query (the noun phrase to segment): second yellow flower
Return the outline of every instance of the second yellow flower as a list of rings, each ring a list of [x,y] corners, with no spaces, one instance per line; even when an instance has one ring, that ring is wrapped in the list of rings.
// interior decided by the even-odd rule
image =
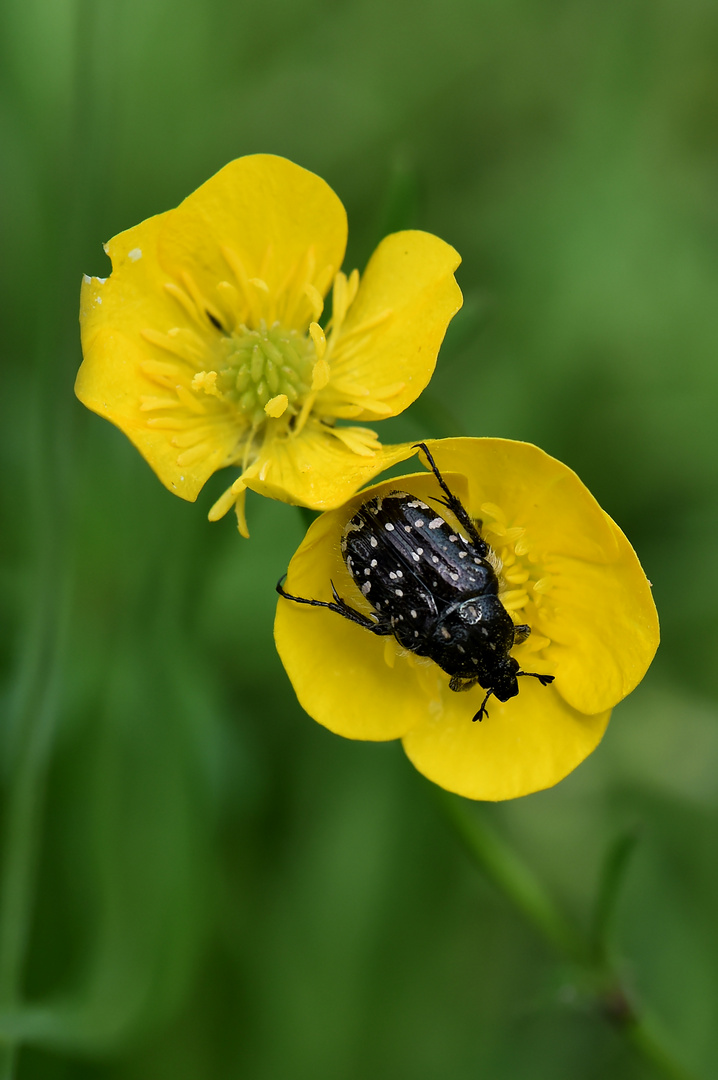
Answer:
[[[347,234],[346,214],[340,200],[321,178],[282,158],[256,154],[231,162],[177,207],[116,236],[106,247],[114,265],[110,278],[86,277],[82,288],[81,319],[84,360],[75,387],[80,400],[124,430],[170,491],[193,501],[210,475],[225,465],[237,465],[241,473],[209,513],[214,520],[235,505],[242,532],[246,532],[242,502],[247,487],[270,497],[319,509],[334,508],[389,465],[411,454],[407,447],[382,447],[373,430],[341,421],[371,422],[400,413],[421,393],[431,377],[448,322],[462,303],[453,274],[460,260],[454,249],[436,237],[420,231],[399,232],[382,240],[362,276],[341,273]],[[321,325],[325,299],[331,290],[331,317]]]

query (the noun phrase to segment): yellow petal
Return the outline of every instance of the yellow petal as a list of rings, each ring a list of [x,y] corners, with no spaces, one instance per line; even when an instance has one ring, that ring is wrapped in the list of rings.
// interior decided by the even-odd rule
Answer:
[[[96,332],[109,327],[120,330],[129,337],[141,338],[147,328],[164,334],[173,327],[188,325],[188,318],[181,306],[164,286],[172,280],[159,263],[157,250],[158,240],[167,213],[150,218],[110,240],[105,248],[112,261],[112,273],[107,279],[85,277],[82,284],[80,314],[83,354],[91,347]],[[192,365],[178,356],[147,344],[148,356],[165,359],[191,370]],[[210,322],[206,319],[203,325],[192,323],[192,329],[204,343],[210,344],[214,332]]]
[[[453,274],[460,261],[459,255],[452,247],[433,235],[418,231],[407,231],[389,235],[377,247],[362,278],[357,296],[350,309],[332,353],[332,379],[347,380],[365,387],[370,396],[388,383],[404,383],[403,388],[389,399],[390,415],[397,415],[419,396],[433,374],[438,351],[451,318],[461,306],[462,296]],[[319,406],[332,416],[332,383],[319,397]],[[363,410],[357,418],[370,419],[376,414]]]
[[[448,790],[472,799],[501,800],[519,797],[555,785],[575,768],[597,747],[610,717],[610,709],[597,715],[587,716],[571,708],[553,687],[543,687],[533,680],[523,679],[519,697],[503,704],[492,698],[488,703],[489,716],[476,724],[470,719],[480,706],[484,693],[479,688],[460,694],[446,694],[443,713],[431,717],[425,708],[418,723],[403,737],[404,750],[416,768],[431,780]]]
[[[557,559],[547,615],[541,619],[540,629],[553,640],[544,653],[549,670],[556,673],[555,687],[571,705],[585,713],[614,705],[632,691],[642,678],[656,651],[659,641],[658,619],[649,584],[632,547],[622,532],[606,515],[615,535],[619,551],[618,558],[607,566],[565,558]]]
[[[163,482],[172,492],[193,501],[208,476],[232,458],[238,432],[225,406],[210,395],[191,391],[192,379],[202,367],[202,350],[207,350],[203,360],[210,359],[211,322],[191,322],[176,298],[164,287],[169,279],[157,259],[157,240],[164,215],[156,216],[113,238],[106,247],[114,268],[108,279],[84,278],[81,290],[80,323],[84,358],[74,388],[79,399],[89,408],[116,424],[133,442]],[[166,402],[161,412],[151,406]],[[199,450],[206,443],[206,453]]]
[[[214,299],[217,282],[244,274],[247,282],[254,279],[266,286],[255,299],[258,313],[269,319],[304,328],[313,317],[314,307],[305,290],[307,285],[321,296],[326,294],[331,278],[343,261],[347,232],[346,212],[340,200],[323,179],[281,157],[259,154],[240,158],[225,166],[164,218],[160,246],[161,262],[166,269],[178,275],[183,271],[191,275],[204,295]]]
[[[329,509],[340,505],[361,487],[393,464],[411,457],[415,452],[410,444],[383,446],[377,442],[375,450],[367,455],[354,453],[324,425],[311,419],[297,437],[269,437],[260,454],[260,461],[265,464],[259,467],[257,475],[246,479],[247,486],[259,494],[275,499],[316,509]]]
[[[531,444],[499,439],[450,439],[427,442],[440,470],[462,472],[469,480],[467,507],[474,517],[481,518],[487,503],[501,508],[509,524],[522,526],[533,550],[544,562],[547,588],[532,629],[553,641],[545,652],[545,671],[555,674],[554,686],[575,709],[594,715],[614,706],[640,682],[653,658],[659,642],[658,620],[648,581],[629,542],[570,468]]]
[[[76,394],[85,405],[118,426],[139,450],[168,489],[188,500],[193,501],[210,475],[232,459],[237,437],[236,426],[229,421],[216,399],[207,395],[198,398],[202,411],[198,413],[180,402],[162,412],[142,411],[142,397],[156,393],[158,387],[142,372],[150,347],[144,348],[142,342],[108,326],[100,329],[94,327],[89,343],[84,344],[85,358],[77,377]],[[171,391],[167,391],[170,402],[179,400]]]
[[[440,469],[466,475],[469,485],[467,509],[477,518],[485,517],[482,506],[492,503],[501,509],[510,525],[520,525],[528,531],[536,548],[596,562],[613,561],[618,555],[618,544],[610,522],[593,496],[573,470],[534,445],[513,440],[486,438],[458,438],[426,441]]]
[[[301,704],[314,719],[336,733],[353,739],[386,740],[401,736],[411,728],[427,707],[427,697],[415,667],[399,656],[392,670],[384,660],[386,638],[380,638],[331,611],[296,604],[279,598],[275,623],[275,639],[278,651]],[[322,515],[310,528],[304,541],[292,560],[284,587],[289,592],[303,597],[332,601],[330,580],[334,583],[340,595],[355,608],[365,612],[371,610],[352,580],[343,561],[338,541],[345,523],[367,495],[359,494],[339,510]],[[417,483],[424,486],[426,494],[434,488],[420,476]],[[396,487],[390,483],[370,490]]]

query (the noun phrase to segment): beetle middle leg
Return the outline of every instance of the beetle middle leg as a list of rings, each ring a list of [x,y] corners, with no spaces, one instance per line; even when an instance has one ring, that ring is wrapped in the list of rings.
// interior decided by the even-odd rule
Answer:
[[[477,684],[478,678],[474,676],[463,676],[454,674],[451,677],[449,685],[450,690],[457,692],[467,691]]]
[[[354,609],[339,596],[333,583],[330,582],[335,602],[328,602],[312,599],[299,597],[288,593],[283,587],[284,575],[276,585],[276,591],[283,597],[294,602],[311,606],[327,608],[379,636],[386,636],[393,633],[393,628],[387,623],[380,620],[375,621],[368,616]]]

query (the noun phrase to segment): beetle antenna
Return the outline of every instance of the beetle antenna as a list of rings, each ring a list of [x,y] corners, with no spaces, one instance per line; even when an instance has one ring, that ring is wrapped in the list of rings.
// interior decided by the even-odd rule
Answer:
[[[554,681],[555,676],[537,673],[533,673],[521,671],[516,672],[516,676],[528,676],[537,678],[543,686],[547,686]]]

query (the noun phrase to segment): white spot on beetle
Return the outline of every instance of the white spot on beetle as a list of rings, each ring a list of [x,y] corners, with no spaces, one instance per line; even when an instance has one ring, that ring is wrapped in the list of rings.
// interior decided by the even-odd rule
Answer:
[[[395,572],[391,571],[389,575],[390,579],[395,580],[397,576]]]
[[[401,570],[397,570],[396,573],[397,578],[403,578],[403,573]]]
[[[458,536],[454,534],[451,534],[449,538],[450,542],[457,542],[458,540]]]
[[[417,552],[412,552],[412,557],[414,561],[419,562],[420,560],[420,556]]]
[[[459,579],[459,575],[454,573],[450,573],[450,575],[449,575],[453,581],[458,581]]]
[[[425,550],[421,547],[418,547],[416,550],[418,555],[420,556],[423,555],[424,551]]]
[[[395,590],[395,595],[400,598],[403,597],[403,592],[400,588]]]
[[[372,568],[375,568],[378,564],[376,559],[373,559],[370,564]]]
[[[424,519],[417,519],[415,523],[415,527],[419,528],[423,527],[424,523]]]
[[[385,525],[385,530],[390,532],[394,530],[394,526],[391,522],[387,522]]]
[[[444,520],[440,517],[435,518],[429,522],[429,529],[436,529],[440,527],[440,526],[444,524]]]
[[[371,582],[367,582],[362,585],[361,590],[364,596],[367,596],[370,591],[371,587]]]
[[[438,564],[439,560],[437,556],[433,555],[435,556],[432,556],[432,560],[433,562]]]
[[[410,613],[410,614],[412,618],[416,618],[417,616],[417,611],[413,609],[412,609]]]
[[[405,525],[404,528],[407,533],[410,533],[411,531],[411,525]]]
[[[369,576],[371,571],[369,567],[364,568],[364,572],[365,576]]]
[[[459,552],[459,558],[462,559],[466,558],[468,555],[468,553],[464,551],[460,551],[462,552]]]
[[[370,543],[373,548],[375,548],[378,546],[378,542],[376,538],[377,537],[372,536],[370,539]]]

